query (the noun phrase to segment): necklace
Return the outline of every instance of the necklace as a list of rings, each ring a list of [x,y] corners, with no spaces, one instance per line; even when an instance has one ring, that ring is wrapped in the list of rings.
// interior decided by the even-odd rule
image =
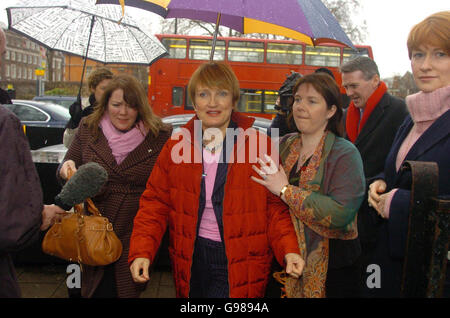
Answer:
[[[217,150],[218,150],[222,147],[223,143],[223,141],[217,144],[215,144],[213,143],[213,146],[209,146],[212,142],[206,143],[204,139],[202,142],[202,144],[203,148],[208,151],[213,153]]]
[[[307,157],[310,157],[305,154],[301,156],[301,161],[304,162],[306,161]]]

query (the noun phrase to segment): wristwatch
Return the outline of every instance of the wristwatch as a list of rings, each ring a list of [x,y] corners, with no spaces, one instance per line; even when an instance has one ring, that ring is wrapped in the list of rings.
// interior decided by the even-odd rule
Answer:
[[[289,185],[290,184],[285,185],[281,190],[279,196],[281,198],[283,194],[284,194],[287,189]]]

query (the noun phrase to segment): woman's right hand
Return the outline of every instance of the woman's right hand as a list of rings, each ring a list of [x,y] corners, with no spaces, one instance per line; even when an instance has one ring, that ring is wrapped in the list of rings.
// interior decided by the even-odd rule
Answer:
[[[68,178],[68,174],[69,168],[73,171],[71,172],[74,173],[77,171],[75,163],[73,160],[68,160],[64,162],[60,170],[60,177],[65,180],[69,179]]]
[[[134,282],[139,283],[144,283],[148,281],[149,279],[149,272],[150,260],[147,258],[136,258],[132,263],[130,267],[131,274],[134,281]]]
[[[381,195],[386,191],[387,186],[385,181],[381,179],[379,179],[370,184],[368,194],[368,203],[370,207],[377,207],[381,199]]]

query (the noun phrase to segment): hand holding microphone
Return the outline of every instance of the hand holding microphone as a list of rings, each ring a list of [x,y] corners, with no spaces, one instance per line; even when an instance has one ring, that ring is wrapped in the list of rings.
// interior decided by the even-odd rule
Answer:
[[[55,204],[65,210],[70,210],[75,205],[83,202],[87,199],[95,196],[106,182],[108,178],[108,175],[105,169],[97,163],[93,162],[90,162],[80,166],[78,170],[74,169],[76,171],[63,187],[61,191],[55,198]],[[73,161],[70,160],[63,164],[60,173],[62,177],[66,176],[69,177],[69,170],[72,169],[71,165],[75,166]],[[62,171],[64,167],[64,172]]]

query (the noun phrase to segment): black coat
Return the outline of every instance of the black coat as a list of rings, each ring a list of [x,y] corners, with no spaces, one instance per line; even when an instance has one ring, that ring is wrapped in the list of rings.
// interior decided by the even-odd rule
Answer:
[[[384,168],[384,163],[399,127],[408,113],[404,101],[389,94],[385,93],[378,104],[372,112],[354,143],[361,155],[363,161],[364,173],[367,180],[382,172]],[[358,224],[358,239],[348,241],[336,240],[330,240],[330,253],[329,268],[336,268],[348,266],[354,263],[361,253],[365,253],[366,246],[371,244],[373,245],[375,240],[376,226],[378,224],[377,215],[370,211],[367,205],[367,198],[368,180],[366,183],[366,195],[357,216]]]
[[[11,257],[9,253],[17,251],[38,239],[39,237],[43,204],[43,196],[38,175],[31,157],[28,140],[23,132],[20,120],[11,112],[4,107],[0,105],[0,222],[0,297],[20,297],[20,291]]]

